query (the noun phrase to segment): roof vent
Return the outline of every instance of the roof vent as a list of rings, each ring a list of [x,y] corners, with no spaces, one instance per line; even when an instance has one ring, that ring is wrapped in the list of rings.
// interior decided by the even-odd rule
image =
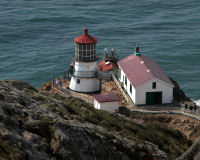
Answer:
[[[139,52],[139,46],[137,44],[135,48],[135,54],[134,52],[135,56],[140,56],[141,54]]]
[[[148,70],[147,68],[146,72],[150,72],[149,68]]]
[[[141,64],[144,64],[144,61],[140,61]]]

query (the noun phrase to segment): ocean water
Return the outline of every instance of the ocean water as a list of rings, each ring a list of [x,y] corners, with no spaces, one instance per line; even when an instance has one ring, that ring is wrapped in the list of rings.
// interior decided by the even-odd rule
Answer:
[[[142,0],[138,1],[134,0],[104,0],[100,1],[90,0],[53,0],[49,1],[45,0],[36,0],[32,1],[28,0],[0,0],[0,79],[17,79],[25,81],[36,87],[38,87],[47,81],[51,80],[53,73],[56,75],[67,70],[74,53],[74,44],[73,39],[83,33],[84,26],[88,28],[90,34],[99,39],[97,51],[99,57],[103,57],[104,48],[114,48],[120,59],[132,54],[134,46],[139,44],[141,53],[147,56],[154,58],[161,66],[165,72],[176,80],[188,96],[195,100],[200,99],[200,4],[200,0],[185,0],[177,1],[167,0],[163,1],[159,0]]]

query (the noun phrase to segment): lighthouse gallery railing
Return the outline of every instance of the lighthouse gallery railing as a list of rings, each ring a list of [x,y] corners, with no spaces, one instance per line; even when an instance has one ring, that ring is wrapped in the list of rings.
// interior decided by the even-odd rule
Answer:
[[[96,71],[79,71],[73,70],[73,76],[79,77],[82,78],[88,78],[97,77],[98,76],[98,72]]]

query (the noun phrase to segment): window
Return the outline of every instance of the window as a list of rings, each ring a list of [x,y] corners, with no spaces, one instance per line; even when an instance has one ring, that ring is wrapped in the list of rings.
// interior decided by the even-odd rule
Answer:
[[[77,79],[77,84],[80,84],[80,79]]]
[[[83,50],[87,50],[86,49],[87,44],[83,44]]]
[[[156,89],[156,82],[153,82],[152,85],[152,89]]]
[[[130,83],[130,92],[132,95],[132,85]]]
[[[119,73],[118,71],[119,75],[118,74],[119,78],[120,80],[121,78],[121,69],[119,67]]]
[[[125,75],[125,85],[127,85],[127,77]]]

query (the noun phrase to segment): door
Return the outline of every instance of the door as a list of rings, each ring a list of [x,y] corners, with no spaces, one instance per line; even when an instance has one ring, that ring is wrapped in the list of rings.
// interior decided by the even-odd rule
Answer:
[[[162,104],[162,92],[146,92],[146,105],[161,104]]]
[[[153,98],[154,100],[153,96],[153,92],[146,92],[146,105],[150,105],[153,104]]]

